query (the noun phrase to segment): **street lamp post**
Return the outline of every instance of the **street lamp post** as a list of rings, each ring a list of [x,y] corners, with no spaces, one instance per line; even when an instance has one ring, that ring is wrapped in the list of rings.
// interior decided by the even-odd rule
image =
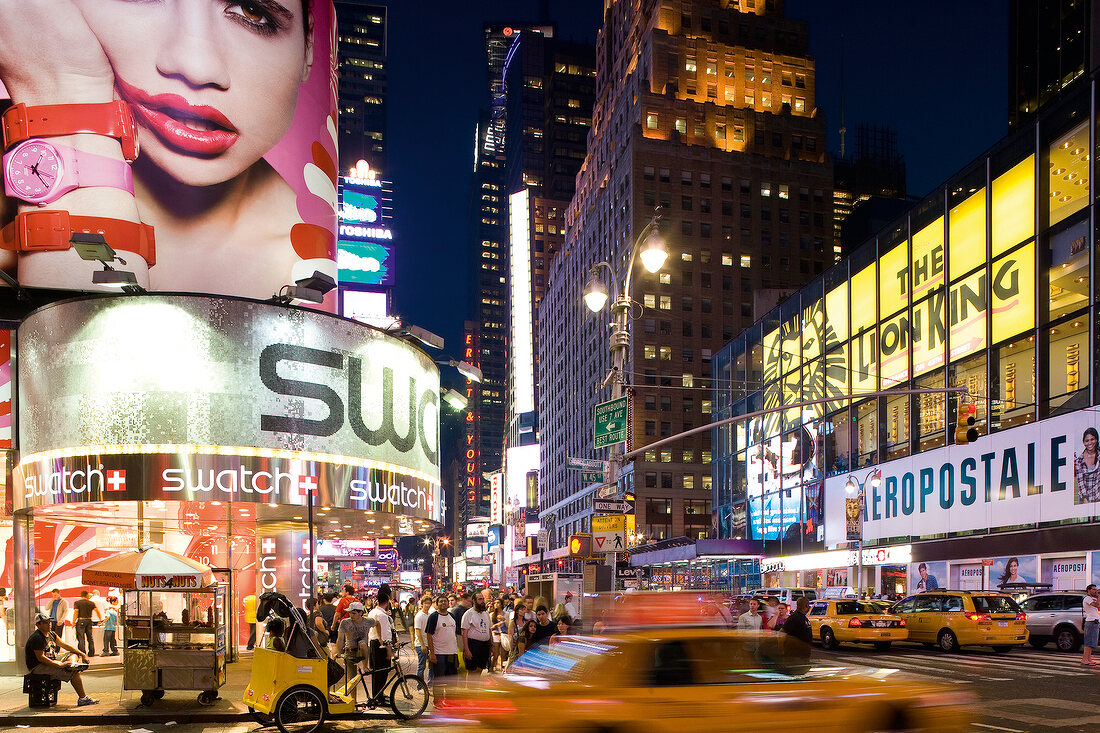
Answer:
[[[616,295],[610,306],[613,318],[609,338],[609,348],[612,359],[612,367],[602,386],[611,385],[611,400],[621,398],[623,393],[624,372],[629,350],[630,339],[629,328],[629,314],[634,302],[631,297],[632,275],[636,259],[640,256],[643,265],[648,272],[656,273],[662,268],[668,254],[659,230],[659,209],[632,244],[629,258],[620,289],[614,268],[606,261],[597,262],[590,270],[590,278],[585,288],[584,299],[589,309],[596,314],[602,310],[608,298],[608,291],[599,277],[599,267],[607,268],[612,292]],[[609,460],[611,475],[604,478],[609,483],[613,481],[617,484],[622,453],[618,443],[610,447]],[[617,553],[609,553],[609,563],[613,569],[617,561]]]
[[[846,493],[853,494],[858,488],[859,536],[857,540],[858,573],[857,588],[857,597],[862,599],[863,577],[863,557],[862,553],[863,531],[863,518],[865,502],[865,485],[869,482],[873,488],[877,488],[881,481],[881,471],[876,468],[870,471],[864,479],[860,481],[850,474],[845,485]]]

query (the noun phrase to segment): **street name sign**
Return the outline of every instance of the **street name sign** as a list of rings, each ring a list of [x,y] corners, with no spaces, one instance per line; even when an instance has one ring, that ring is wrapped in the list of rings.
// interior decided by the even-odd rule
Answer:
[[[581,475],[582,484],[603,483],[605,479],[605,473],[602,471],[583,471]]]
[[[630,501],[617,499],[599,499],[594,499],[593,508],[594,512],[603,512],[615,514],[630,514],[634,513],[634,503]]]
[[[589,459],[569,456],[566,460],[566,468],[590,472],[597,472],[606,473],[609,469],[609,462],[597,459]]]
[[[596,405],[594,419],[594,447],[598,449],[626,441],[628,432],[627,428],[628,398],[626,396]]]
[[[593,553],[610,553],[625,550],[625,515],[621,514],[612,514],[614,515],[592,516]]]

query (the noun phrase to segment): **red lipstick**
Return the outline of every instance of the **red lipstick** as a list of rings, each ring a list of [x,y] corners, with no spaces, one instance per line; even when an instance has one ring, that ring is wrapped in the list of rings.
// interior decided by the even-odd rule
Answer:
[[[231,148],[241,135],[228,118],[214,107],[191,104],[180,95],[168,93],[154,95],[131,85],[116,77],[116,86],[121,97],[130,104],[139,121],[167,145],[183,153],[200,156],[217,156]]]

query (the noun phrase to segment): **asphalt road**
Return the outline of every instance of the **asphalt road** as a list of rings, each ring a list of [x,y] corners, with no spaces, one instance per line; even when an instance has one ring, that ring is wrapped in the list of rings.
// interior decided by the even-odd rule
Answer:
[[[1100,729],[1100,667],[1086,668],[1080,665],[1080,654],[1060,654],[1052,649],[1036,650],[1026,646],[1001,655],[985,647],[968,648],[954,655],[903,642],[883,653],[861,645],[849,645],[828,653],[815,646],[812,662],[819,667],[871,668],[895,670],[889,676],[909,680],[933,681],[971,691],[977,699],[974,732],[1033,733],[1048,731],[1059,733],[1094,732]],[[253,733],[262,730],[255,724],[243,722],[228,725],[220,724],[205,725],[85,726],[67,729],[54,729],[49,733],[65,733],[69,730],[91,733]],[[394,720],[332,720],[326,728],[333,733],[408,733],[431,730],[424,726],[411,726]],[[35,728],[0,729],[0,733],[31,733]],[[277,730],[269,727],[263,733]]]
[[[1014,733],[1048,731],[1063,733],[1100,730],[1100,667],[1082,667],[1079,654],[1058,653],[1051,647],[1038,651],[1027,645],[999,655],[986,647],[965,648],[957,653],[949,654],[915,644],[901,643],[885,652],[878,652],[865,645],[847,645],[836,651],[826,652],[815,646],[813,660],[815,664],[862,668],[874,667],[896,669],[897,678],[940,682],[971,691],[977,699],[975,731],[999,731]]]

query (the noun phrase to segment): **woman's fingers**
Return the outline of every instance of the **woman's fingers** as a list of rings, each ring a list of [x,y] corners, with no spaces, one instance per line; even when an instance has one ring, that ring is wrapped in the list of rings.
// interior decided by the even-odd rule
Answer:
[[[31,105],[97,102],[110,101],[113,97],[113,75],[109,61],[76,4],[71,0],[0,0],[0,78],[14,101]]]

